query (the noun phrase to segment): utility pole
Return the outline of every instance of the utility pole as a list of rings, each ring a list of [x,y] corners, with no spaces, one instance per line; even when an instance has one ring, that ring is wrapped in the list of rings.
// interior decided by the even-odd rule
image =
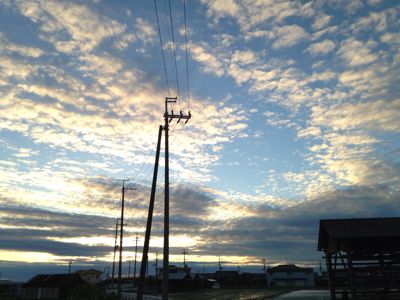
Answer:
[[[219,267],[219,271],[222,271],[223,267],[222,269],[221,263],[221,259],[219,257],[219,264],[218,262]]]
[[[72,261],[70,259],[68,269],[68,274],[70,274],[71,270]]]
[[[136,271],[137,261],[137,257],[138,241],[138,232],[136,235],[135,253],[134,264],[134,272],[133,277],[134,275],[134,282],[136,278]]]
[[[117,218],[115,230],[115,235],[114,252],[113,260],[112,271],[112,288],[114,288],[115,264],[116,252],[119,247],[118,248],[117,242],[118,234],[118,230],[119,226],[120,218]]]
[[[182,253],[184,257],[184,267],[188,266],[186,264],[185,255],[188,254],[184,248]]]
[[[132,187],[126,188],[124,183],[129,181],[129,179],[123,179],[122,182],[123,182],[122,189],[121,213],[120,228],[120,235],[119,256],[119,260],[118,281],[118,297],[121,298],[121,287],[122,267],[122,263],[123,243],[123,236],[124,216],[124,206],[125,190],[134,190],[136,189]]]
[[[155,268],[155,279],[156,285],[157,287],[158,277],[158,252],[156,252]]]
[[[151,231],[153,215],[157,183],[158,169],[160,151],[161,143],[162,132],[163,128],[160,124],[159,128],[157,144],[155,162],[154,166],[152,186],[151,190],[146,227],[145,237],[143,249],[142,258],[140,269],[140,277],[137,292],[137,300],[143,300],[143,294],[145,279],[146,267],[147,263],[149,246]]]
[[[131,264],[131,260],[129,260],[128,263],[128,280],[130,277]]]
[[[266,270],[266,266],[265,262],[266,264],[266,260],[264,257],[262,261],[263,261],[263,268],[264,272]]]
[[[191,117],[190,111],[189,110],[188,115],[184,115],[181,110],[179,114],[174,114],[173,110],[169,114],[168,108],[168,104],[176,103],[178,97],[166,97],[165,102],[164,124],[165,138],[165,184],[164,191],[165,195],[164,204],[164,233],[163,266],[162,293],[162,300],[168,300],[169,286],[169,124],[173,119],[177,119],[177,124],[182,120],[186,120],[185,125]]]

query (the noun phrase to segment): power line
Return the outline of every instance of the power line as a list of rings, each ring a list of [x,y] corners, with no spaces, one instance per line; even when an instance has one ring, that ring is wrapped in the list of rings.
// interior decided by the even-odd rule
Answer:
[[[177,63],[176,56],[175,41],[173,27],[172,16],[171,1],[169,0],[169,9],[170,19],[171,31],[173,47],[174,60],[175,70],[176,80],[178,99],[179,107],[181,110],[180,102],[180,98],[179,83],[178,76]]]
[[[186,9],[186,0],[184,0],[183,4],[184,6],[184,22],[185,36],[185,40],[186,58],[186,70],[187,88],[187,92],[188,108],[190,111],[190,97],[189,80],[188,61],[188,49],[187,34]]]
[[[170,96],[170,90],[168,78],[167,73],[165,58],[164,52],[162,39],[160,27],[159,20],[158,12],[157,7],[156,0],[154,0],[154,4],[156,16],[158,29],[160,45],[161,49],[162,56],[163,62],[164,71],[165,75],[166,83],[168,91],[168,95]]]

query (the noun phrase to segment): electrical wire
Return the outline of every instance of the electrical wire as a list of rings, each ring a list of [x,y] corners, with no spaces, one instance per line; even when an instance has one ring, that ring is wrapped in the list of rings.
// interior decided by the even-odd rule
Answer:
[[[173,48],[174,60],[175,70],[176,80],[178,99],[179,107],[181,110],[180,99],[180,95],[179,84],[178,73],[176,55],[175,42],[173,26],[172,17],[171,1],[169,0],[169,9],[170,19],[171,31]]]
[[[189,83],[189,79],[188,54],[188,49],[187,34],[186,9],[186,0],[184,0],[183,4],[184,6],[184,21],[185,37],[185,41],[186,59],[186,70],[187,88],[187,96],[188,106],[188,110],[190,110],[190,94]]]
[[[161,49],[164,70],[166,82],[169,97],[171,96],[170,94],[170,90],[168,78],[167,73],[166,65],[164,52],[162,39],[160,27],[158,12],[157,7],[156,0],[154,0],[154,5],[156,16],[158,29],[160,45]]]

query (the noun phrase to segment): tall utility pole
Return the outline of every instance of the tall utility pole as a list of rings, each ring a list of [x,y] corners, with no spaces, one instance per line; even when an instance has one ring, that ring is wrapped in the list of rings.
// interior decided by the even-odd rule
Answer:
[[[129,179],[125,179],[121,181],[123,181],[122,190],[121,212],[120,229],[120,235],[119,256],[119,260],[118,281],[118,296],[120,299],[121,295],[121,285],[122,267],[122,263],[123,243],[123,237],[124,217],[124,206],[125,190],[132,190],[136,189],[132,187],[128,188],[125,187],[125,182],[129,182]]]
[[[186,267],[186,262],[185,258],[186,254],[188,254],[184,248],[182,253],[184,257],[184,267]]]
[[[156,252],[155,268],[155,277],[156,285],[157,287],[158,277],[158,252]]]
[[[263,269],[265,272],[266,268],[266,260],[264,257],[262,261],[263,261]]]
[[[135,251],[134,266],[134,275],[133,273],[134,280],[135,282],[136,276],[136,271],[137,261],[137,257],[138,241],[138,232],[136,235]]]
[[[154,204],[156,192],[158,169],[160,151],[161,143],[162,132],[163,128],[160,124],[159,128],[157,144],[155,161],[154,168],[152,185],[147,219],[145,237],[143,249],[142,258],[140,269],[140,277],[137,292],[137,300],[143,300],[143,294],[146,271],[148,256],[149,245],[151,232],[152,222],[154,208]]]
[[[219,257],[219,264],[218,262],[219,267],[219,271],[222,271],[223,267],[222,269],[221,263],[221,259]]]
[[[115,264],[116,252],[118,248],[117,242],[118,234],[118,230],[119,226],[120,218],[117,218],[115,230],[115,235],[114,252],[113,258],[112,273],[112,288],[114,288]]]
[[[68,274],[70,274],[71,270],[72,261],[70,259],[68,269]]]
[[[182,120],[186,120],[185,125],[191,117],[190,111],[189,110],[188,115],[184,115],[181,110],[179,114],[174,114],[173,110],[169,114],[168,108],[168,104],[176,103],[178,97],[166,97],[165,102],[164,124],[165,138],[165,184],[164,191],[165,195],[164,208],[164,233],[163,266],[162,293],[162,300],[168,300],[169,284],[169,123],[174,119],[178,119],[177,124]]]

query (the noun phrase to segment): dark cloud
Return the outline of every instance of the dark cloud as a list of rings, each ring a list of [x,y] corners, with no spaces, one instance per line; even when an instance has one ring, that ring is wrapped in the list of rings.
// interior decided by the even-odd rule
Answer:
[[[272,212],[268,209],[262,210],[255,216],[245,217],[225,222],[214,223],[206,232],[200,230],[197,235],[210,242],[197,248],[203,254],[226,255],[237,255],[267,257],[274,261],[285,260],[293,262],[302,261],[309,261],[310,265],[320,259],[321,254],[316,252],[319,226],[319,219],[378,217],[392,217],[400,215],[400,191],[392,191],[389,187],[378,186],[376,187],[361,187],[331,192],[323,195],[318,199],[302,203],[284,210],[276,210]]]
[[[201,217],[208,214],[208,210],[212,205],[216,205],[215,198],[211,195],[203,191],[200,187],[185,185],[179,185],[172,188],[170,192],[171,194],[171,211],[175,214],[181,216]]]
[[[67,243],[55,241],[47,239],[39,239],[34,237],[22,236],[16,236],[10,234],[16,233],[12,230],[0,230],[0,242],[2,249],[13,250],[26,251],[41,252],[45,252],[60,256],[85,256],[89,257],[102,256],[112,251],[112,248],[107,246],[90,246],[74,243]]]
[[[178,186],[173,189],[173,199],[171,196],[171,234],[185,235],[199,239],[204,243],[188,248],[190,253],[200,255],[231,256],[245,256],[252,257],[256,260],[265,257],[270,264],[282,261],[294,263],[300,262],[311,265],[316,265],[323,255],[317,251],[318,228],[320,219],[367,217],[391,217],[400,215],[400,191],[387,186],[365,187],[356,187],[330,192],[322,195],[317,199],[303,202],[286,209],[278,209],[263,205],[256,207],[252,210],[253,215],[227,220],[208,220],[209,208],[218,205],[212,196],[192,187]],[[0,242],[2,249],[47,252],[62,256],[100,257],[112,251],[113,245],[105,246],[93,246],[53,241],[48,238],[87,236],[114,236],[115,217],[69,214],[19,206],[3,206],[2,211],[6,217],[2,220],[11,226],[20,226],[17,228],[0,230]],[[152,237],[163,237],[162,197],[159,197],[152,230]],[[127,226],[144,226],[146,220],[128,213]],[[180,254],[182,249],[171,244],[171,254]],[[151,248],[151,252],[163,252],[161,248]],[[126,239],[133,239],[132,233],[126,233]],[[48,226],[52,230],[35,229]],[[143,248],[140,241],[139,252]],[[195,266],[205,265],[198,262]],[[132,251],[133,246],[126,249]],[[147,203],[145,210],[147,216]]]

